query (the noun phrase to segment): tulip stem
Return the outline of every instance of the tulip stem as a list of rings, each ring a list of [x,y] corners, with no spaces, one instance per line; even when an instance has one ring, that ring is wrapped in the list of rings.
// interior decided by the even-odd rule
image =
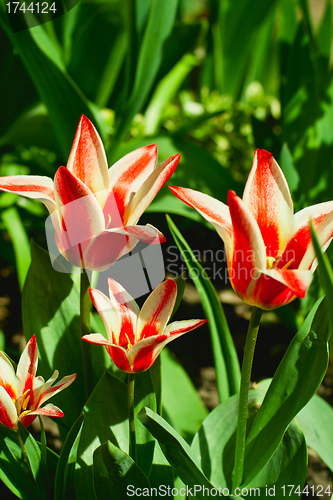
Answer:
[[[136,462],[136,434],[135,427],[134,404],[134,400],[135,378],[135,373],[128,373],[128,384],[127,388],[128,400],[128,405],[129,427],[129,453],[132,459]]]
[[[253,306],[245,344],[242,368],[241,381],[239,399],[238,416],[236,437],[235,458],[232,481],[233,491],[242,484],[243,472],[245,449],[246,429],[248,406],[248,395],[255,347],[258,333],[262,310]]]
[[[90,323],[91,303],[89,292],[89,280],[86,269],[82,269],[81,277],[80,300],[80,319],[81,337],[91,333]],[[87,398],[89,397],[93,389],[92,364],[92,356],[90,344],[84,341],[81,341],[84,376],[85,389]]]

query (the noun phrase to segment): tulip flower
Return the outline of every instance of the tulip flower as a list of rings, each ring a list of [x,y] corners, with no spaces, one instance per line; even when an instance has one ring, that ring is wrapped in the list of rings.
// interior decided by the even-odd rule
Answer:
[[[314,249],[311,241],[310,222],[311,218],[321,245],[326,249],[333,235],[333,201],[326,202],[306,208],[293,215],[293,204],[285,177],[278,164],[269,152],[257,149],[255,153],[253,164],[241,199],[231,190],[228,194],[228,206],[209,196],[193,190],[179,187],[170,187],[171,191],[180,199],[195,209],[207,220],[211,222],[224,242],[230,281],[237,295],[248,304],[269,310],[285,305],[297,297],[302,298],[306,295],[316,264]]]
[[[48,177],[19,175],[0,178],[0,190],[14,193],[38,200],[44,203],[51,215],[52,223],[55,229],[57,246],[61,254],[70,262],[78,267],[94,270],[105,270],[119,258],[131,250],[140,240],[149,243],[159,243],[165,241],[164,236],[156,229],[151,226],[142,226],[136,225],[139,218],[174,171],[180,159],[180,154],[172,156],[156,167],[157,157],[157,146],[153,145],[140,148],[128,154],[117,162],[108,170],[104,148],[96,129],[86,117],[82,116],[79,123],[70,155],[66,167],[60,166],[55,174],[54,181]]]
[[[0,423],[10,429],[16,429],[18,420],[26,427],[30,425],[38,415],[44,415],[52,417],[62,417],[64,414],[60,409],[50,403],[43,407],[40,406],[51,397],[58,393],[70,385],[76,378],[76,374],[70,375],[65,377],[57,383],[53,385],[59,374],[57,369],[46,383],[41,376],[36,377],[37,366],[38,362],[38,350],[35,336],[33,336],[27,344],[20,358],[17,368],[16,375],[11,362],[4,353],[0,350]]]
[[[150,295],[145,302],[141,310],[133,299],[120,284],[109,278],[108,282],[110,299],[98,290],[90,289],[90,296],[106,328],[108,339],[99,333],[88,334],[82,337],[85,341],[98,345],[104,345],[108,353],[117,367],[121,370],[130,373],[146,371],[152,365],[164,346],[180,336],[206,323],[208,320],[190,320],[174,322],[167,326],[174,307],[177,295],[177,285],[173,280],[169,279],[160,284]]]

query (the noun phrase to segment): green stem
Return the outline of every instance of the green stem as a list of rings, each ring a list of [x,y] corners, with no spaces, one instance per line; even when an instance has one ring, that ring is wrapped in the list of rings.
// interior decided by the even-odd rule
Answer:
[[[30,461],[25,447],[20,433],[19,429],[18,427],[17,432],[18,440],[20,447],[22,451],[23,456],[28,466],[30,471],[32,472]]]
[[[245,451],[246,429],[248,406],[248,396],[252,367],[254,352],[258,333],[262,310],[256,307],[253,307],[245,344],[240,387],[238,414],[234,467],[233,472],[233,479],[232,483],[234,491],[241,483],[243,475],[244,457]]]
[[[80,321],[81,337],[87,334],[91,334],[90,321],[91,305],[91,301],[89,293],[89,279],[86,270],[82,269],[81,277],[80,298]],[[92,357],[91,348],[90,344],[84,341],[81,341],[82,351],[82,356],[84,375],[85,389],[87,398],[89,397],[93,389],[92,364]]]
[[[129,427],[129,454],[136,463],[136,433],[135,428],[134,405],[134,400],[135,378],[135,373],[128,373],[128,384],[127,388],[128,400],[128,405]]]

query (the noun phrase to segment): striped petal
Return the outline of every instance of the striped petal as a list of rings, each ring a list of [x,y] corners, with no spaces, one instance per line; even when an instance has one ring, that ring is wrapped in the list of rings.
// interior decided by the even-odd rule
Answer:
[[[294,216],[294,226],[288,242],[279,262],[277,267],[281,268],[290,262],[289,269],[301,269],[305,270],[310,268],[315,256],[314,250],[311,241],[310,220],[312,219],[314,227],[316,230],[322,247],[328,242],[333,235],[333,201],[331,201],[308,207],[298,212]]]
[[[107,161],[103,145],[100,137],[97,131],[89,119],[82,115],[77,129],[74,141],[67,164],[67,168],[72,174],[83,182],[94,194],[102,207],[104,206],[107,196],[109,186],[109,182]]]
[[[157,229],[152,226],[128,226],[119,228],[109,229],[103,232],[93,239],[84,252],[83,257],[84,267],[87,269],[103,271],[107,269],[118,259],[136,245],[137,241],[142,241],[149,244],[158,244],[165,241],[165,237]]]
[[[27,391],[29,390],[30,399],[29,403],[32,407],[34,403],[34,381],[37,369],[38,361],[38,350],[37,346],[36,337],[32,336],[21,355],[17,368],[16,374],[18,382],[18,395],[19,397]]]
[[[156,144],[140,148],[126,155],[113,165],[109,170],[109,192],[112,193],[111,197],[116,199],[120,217],[124,225],[124,216],[126,208],[135,194],[144,182],[153,171],[157,162],[157,148]],[[105,209],[107,211],[107,202]]]
[[[186,333],[201,326],[207,322],[207,320],[190,320],[186,321],[181,321],[170,324],[165,330],[163,334],[145,338],[136,344],[129,350],[128,355],[133,372],[140,372],[148,370],[156,359],[165,345]]]
[[[127,351],[122,347],[115,345],[111,343],[107,340],[100,334],[89,334],[91,335],[86,335],[81,338],[85,341],[96,345],[104,345],[108,353],[115,364],[119,369],[128,373],[132,372],[127,356]]]
[[[132,225],[136,224],[140,217],[153,200],[159,191],[172,175],[178,165],[180,158],[180,154],[172,156],[161,163],[149,176],[141,186],[128,205],[125,210],[124,217],[124,224]]]
[[[0,423],[7,427],[7,428],[12,429],[16,428],[16,424],[18,416],[17,415],[17,411],[14,403],[11,397],[7,392],[5,388],[0,385]]]
[[[78,374],[74,374],[63,377],[60,381],[53,385],[52,385],[60,373],[56,369],[53,375],[44,385],[41,389],[39,396],[34,408],[30,406],[32,410],[35,410],[51,397],[57,394],[66,388],[74,382]]]
[[[252,288],[251,291],[244,300],[251,305],[259,307],[266,310],[274,309],[282,306],[292,301],[297,297],[304,298],[310,285],[312,278],[312,272],[286,269],[271,269],[262,272]]]
[[[54,187],[52,179],[43,176],[23,175],[14,176],[0,177],[0,190],[24,196],[28,198],[35,199],[42,202],[46,206],[50,213],[54,212],[57,208],[56,201],[55,203]]]
[[[177,294],[177,286],[174,280],[169,279],[160,284],[150,295],[145,302],[138,317],[137,326],[137,332],[136,339],[137,341],[163,333],[167,323],[169,320],[173,310]]]
[[[233,192],[229,190],[228,197],[228,202],[233,228],[233,249],[230,261],[228,263],[230,281],[235,291],[242,299],[247,295],[249,286],[256,278],[259,270],[264,270],[266,267],[266,257],[265,246],[258,226],[256,220],[243,201]]]
[[[5,355],[1,350],[0,352],[0,386],[4,388],[14,402],[17,398],[17,381],[14,369],[9,359]]]
[[[260,229],[265,246],[266,246],[266,255],[275,258],[281,253],[285,246],[293,226],[293,205],[288,185],[284,176],[279,166],[271,154],[264,150],[257,149],[255,154],[253,165],[246,184],[243,196],[243,200],[255,218]]]
[[[60,167],[57,171],[55,177],[55,195],[56,199],[62,219],[62,225],[61,240],[58,246],[63,249],[66,257],[69,261],[81,267],[82,256],[84,251],[94,237],[102,232],[105,228],[104,216],[101,208],[97,200],[88,187],[77,178],[65,167]]]
[[[117,312],[119,320],[119,335],[113,339],[113,343],[125,348],[135,343],[135,334],[138,316],[140,311],[138,306],[132,297],[122,286],[122,285],[110,278],[108,280],[110,301],[111,305]]]
[[[104,295],[101,291],[94,289],[90,289],[89,291],[91,299],[102,320],[106,330],[108,338],[110,343],[119,338],[120,326],[120,321],[117,312],[113,307],[111,302],[109,298]]]
[[[52,417],[63,417],[64,415],[63,411],[54,405],[50,403],[46,405],[44,406],[46,407],[36,409],[35,411],[30,412],[19,419],[24,426],[27,427],[35,420],[38,415],[42,415]]]

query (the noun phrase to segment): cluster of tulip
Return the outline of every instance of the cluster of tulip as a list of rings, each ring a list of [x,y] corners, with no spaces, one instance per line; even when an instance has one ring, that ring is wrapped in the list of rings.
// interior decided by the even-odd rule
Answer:
[[[0,177],[0,190],[39,200],[48,208],[55,231],[55,241],[60,253],[73,265],[81,268],[82,272],[106,270],[120,258],[133,250],[140,240],[148,244],[158,244],[165,241],[163,234],[152,226],[136,225],[140,217],[175,170],[181,155],[172,156],[157,166],[157,150],[155,145],[141,148],[125,156],[109,169],[101,139],[90,121],[82,115],[67,165],[59,167],[53,180],[47,177],[31,176]],[[333,235],[333,201],[306,208],[294,215],[292,201],[286,180],[279,166],[271,154],[257,149],[242,200],[231,190],[228,195],[228,206],[209,196],[188,188],[170,187],[171,191],[179,198],[197,211],[213,225],[224,242],[231,284],[238,297],[255,308],[267,310],[274,309],[306,295],[316,263],[310,228],[311,219],[322,248],[326,249]],[[169,278],[154,289],[140,309],[129,293],[116,281],[109,278],[109,299],[98,289],[90,289],[90,297],[105,326],[107,339],[100,333],[83,332],[82,339],[89,343],[104,346],[117,368],[131,375],[148,370],[167,343],[204,324],[208,320],[186,320],[168,324],[175,306],[177,295],[177,283]],[[74,382],[76,374],[65,377],[59,382],[53,385],[58,375],[57,369],[48,381],[36,376],[38,353],[36,338],[32,336],[22,354],[15,373],[12,363],[4,353],[0,352],[0,423],[10,429],[17,429],[19,421],[27,428],[38,415],[63,416],[62,410],[50,404],[42,406],[45,401]],[[242,463],[244,458],[245,429],[240,422],[237,436],[234,485],[239,485],[242,477],[242,467],[237,471],[237,464]],[[249,376],[251,371],[247,370],[247,378],[242,379],[241,393],[245,399],[245,421]],[[244,411],[239,416],[239,422],[244,418]]]

